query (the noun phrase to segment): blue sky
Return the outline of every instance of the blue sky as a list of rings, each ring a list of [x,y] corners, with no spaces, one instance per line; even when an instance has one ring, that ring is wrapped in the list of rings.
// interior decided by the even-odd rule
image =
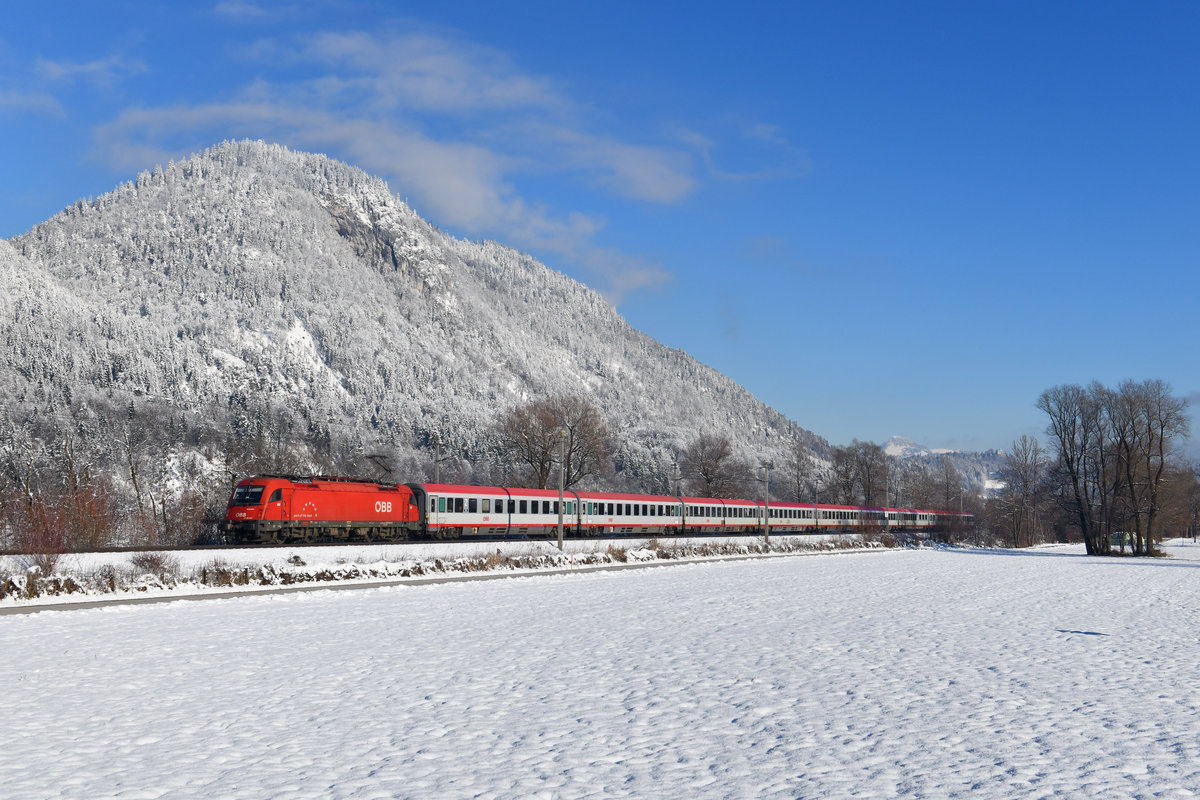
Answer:
[[[216,2],[184,4],[111,1],[6,8],[0,39],[0,236],[16,236],[80,198],[101,194],[139,173],[227,139],[259,138],[334,156],[383,177],[427,219],[458,236],[501,240],[606,293],[634,326],[731,376],[767,403],[835,443],[902,435],[933,447],[998,448],[1045,427],[1034,405],[1041,391],[1059,383],[1163,378],[1200,408],[1196,318],[1200,305],[1200,6],[1194,3],[856,2],[713,4],[582,3]]]

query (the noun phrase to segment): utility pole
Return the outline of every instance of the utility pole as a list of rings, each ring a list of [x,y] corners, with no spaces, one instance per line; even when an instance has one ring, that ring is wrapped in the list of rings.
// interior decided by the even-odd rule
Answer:
[[[564,494],[565,472],[565,461],[564,446],[566,435],[565,430],[559,429],[559,456],[560,466],[559,477],[557,539],[557,546],[561,552],[564,548],[563,538],[564,516]]]
[[[763,516],[765,541],[769,546],[769,540],[770,532],[769,527],[770,523],[769,508],[769,473],[772,463],[768,461],[763,461],[762,465],[764,469],[764,518]]]

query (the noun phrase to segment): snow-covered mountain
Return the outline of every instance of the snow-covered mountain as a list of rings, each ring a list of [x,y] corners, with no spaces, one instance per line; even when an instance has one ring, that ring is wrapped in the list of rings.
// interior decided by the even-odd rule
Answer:
[[[884,452],[888,457],[904,462],[920,464],[930,471],[938,471],[943,458],[948,459],[958,472],[966,486],[988,491],[998,487],[996,479],[1003,462],[1003,452],[999,450],[976,452],[929,448],[908,439],[898,436],[892,436],[884,446]]]
[[[781,460],[796,437],[823,453],[826,443],[760,402],[731,379],[633,329],[601,295],[526,255],[497,243],[456,240],[421,218],[378,179],[334,159],[258,142],[238,141],[146,173],[98,199],[80,202],[0,247],[0,338],[8,343],[0,357],[1,423],[19,428],[36,418],[67,430],[111,418],[115,408],[140,422],[154,417],[181,442],[212,450],[240,442],[284,453],[295,442],[340,453],[350,462],[384,454],[413,480],[436,435],[449,452],[496,472],[490,432],[498,414],[524,401],[554,393],[583,393],[602,409],[617,440],[618,480],[646,490],[666,489],[677,453],[701,431],[729,435],[747,457]]]
[[[885,444],[883,448],[886,455],[893,458],[903,459],[951,453],[955,451],[943,449],[930,449],[911,440],[898,436],[892,436]]]

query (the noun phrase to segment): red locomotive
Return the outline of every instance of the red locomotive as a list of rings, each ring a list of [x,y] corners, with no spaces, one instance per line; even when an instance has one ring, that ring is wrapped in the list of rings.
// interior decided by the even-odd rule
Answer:
[[[324,539],[397,540],[412,538],[421,531],[420,514],[409,487],[341,478],[320,477],[302,478],[265,476],[244,480],[237,485],[229,501],[225,521],[220,527],[242,542],[275,542],[290,541],[311,542]]]
[[[481,537],[544,537],[561,522],[568,536],[707,534],[748,534],[768,528],[772,534],[798,534],[831,531],[896,530],[928,530],[971,514],[930,510],[807,504],[730,499],[644,495],[566,490],[560,507],[558,491],[501,487],[434,484],[390,484],[344,478],[263,476],[242,480],[233,491],[221,529],[242,542],[309,542],[329,540],[392,541]]]

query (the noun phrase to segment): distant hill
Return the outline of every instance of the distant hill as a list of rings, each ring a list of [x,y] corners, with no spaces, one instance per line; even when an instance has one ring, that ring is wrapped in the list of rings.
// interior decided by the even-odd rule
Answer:
[[[953,464],[962,478],[965,485],[989,491],[999,488],[998,475],[1005,456],[1001,450],[993,450],[978,452],[943,449],[931,449],[899,436],[892,436],[884,446],[884,451],[889,457],[908,463],[916,463],[931,471],[937,471],[941,466],[942,459],[946,458]]]
[[[728,435],[746,458],[782,460],[797,438],[823,454],[828,444],[761,402],[727,377],[633,329],[601,295],[509,246],[452,238],[418,216],[378,179],[334,159],[258,142],[236,142],[144,174],[97,199],[79,202],[28,232],[0,245],[0,335],[8,344],[0,358],[1,425],[29,431],[30,425],[106,431],[109,439],[129,439],[131,428],[150,429],[175,462],[200,461],[198,469],[237,471],[224,449],[268,451],[303,468],[305,454],[326,450],[348,464],[380,464],[404,481],[427,477],[435,435],[453,457],[463,479],[483,480],[502,474],[489,431],[499,413],[517,404],[555,392],[583,393],[603,410],[617,439],[615,481],[637,489],[667,489],[677,454],[700,430]]]

